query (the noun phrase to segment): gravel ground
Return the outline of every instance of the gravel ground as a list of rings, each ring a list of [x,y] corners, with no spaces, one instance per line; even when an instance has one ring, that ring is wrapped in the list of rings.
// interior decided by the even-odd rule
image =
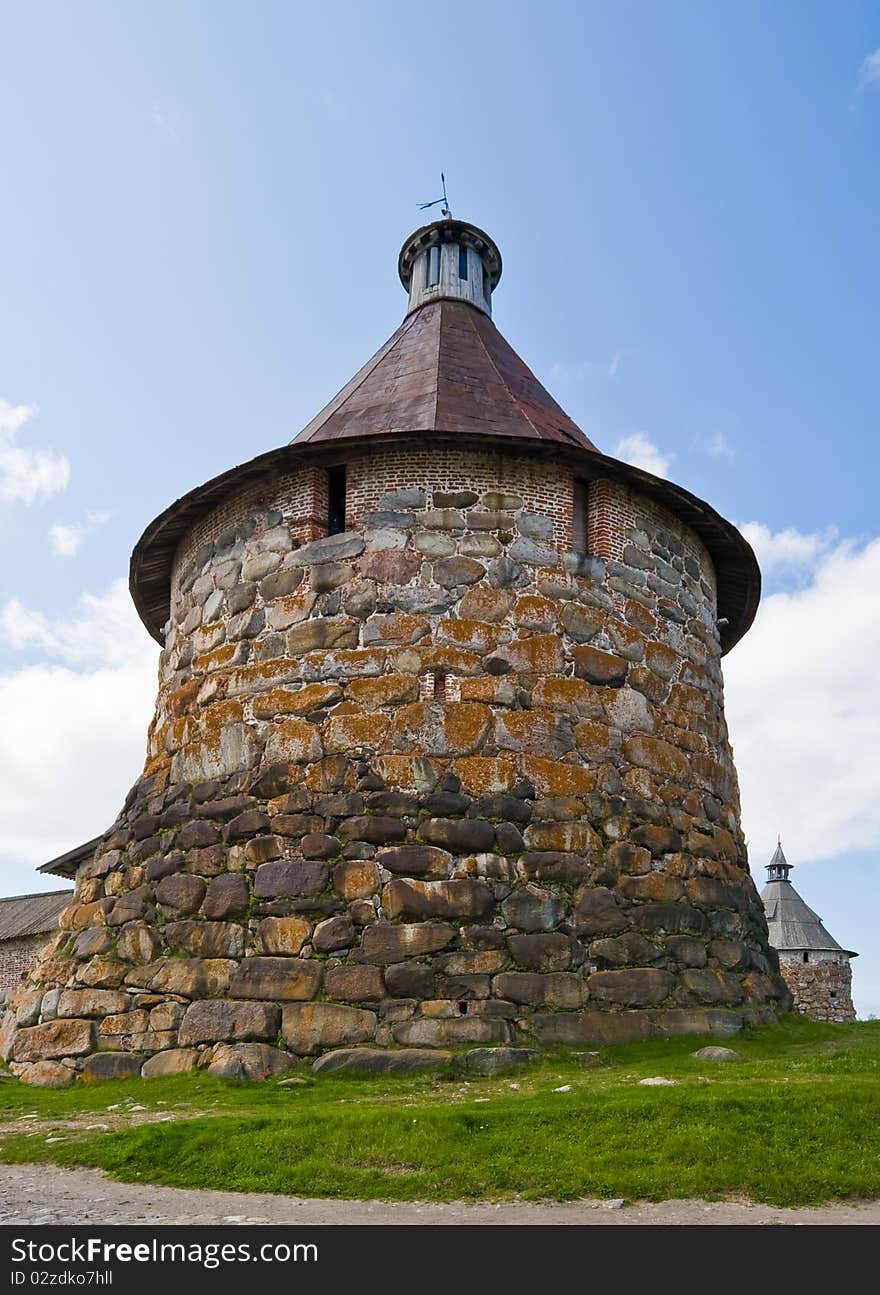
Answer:
[[[97,1170],[34,1166],[0,1165],[0,1225],[293,1224],[304,1226],[328,1224],[450,1225],[533,1224],[575,1225],[794,1224],[880,1224],[880,1201],[830,1205],[807,1209],[785,1209],[739,1202],[668,1201],[654,1204],[581,1201],[565,1203],[429,1204],[310,1199],[264,1194],[245,1194],[116,1183]]]

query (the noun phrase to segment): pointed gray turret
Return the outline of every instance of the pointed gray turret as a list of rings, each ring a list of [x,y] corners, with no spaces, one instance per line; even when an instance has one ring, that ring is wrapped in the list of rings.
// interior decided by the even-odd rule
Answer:
[[[786,860],[780,841],[767,867],[768,881],[761,895],[765,910],[771,944],[779,953],[821,951],[841,953],[848,957],[859,956],[852,951],[846,950],[826,931],[821,919],[804,901],[795,889],[789,878],[792,867]]]

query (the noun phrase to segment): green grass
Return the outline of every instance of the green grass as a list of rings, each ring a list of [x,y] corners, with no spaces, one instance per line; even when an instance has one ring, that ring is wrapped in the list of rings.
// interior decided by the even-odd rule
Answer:
[[[731,1042],[744,1060],[715,1066],[689,1056],[704,1040],[683,1039],[603,1049],[604,1069],[584,1070],[560,1052],[531,1068],[491,1079],[427,1076],[399,1079],[309,1075],[301,1086],[237,1085],[199,1076],[41,1091],[8,1079],[0,1085],[0,1123],[15,1131],[0,1135],[0,1160],[99,1166],[119,1179],[182,1186],[393,1200],[571,1199],[583,1196],[644,1198],[741,1196],[778,1205],[810,1204],[836,1198],[880,1197],[880,1021],[827,1027],[792,1018],[778,1026],[746,1032]],[[131,1123],[125,1112],[134,1102],[178,1119],[105,1132],[86,1128],[104,1118]],[[637,1080],[654,1074],[677,1079],[676,1087],[639,1087]],[[25,1132],[31,1112],[39,1115],[40,1131]]]

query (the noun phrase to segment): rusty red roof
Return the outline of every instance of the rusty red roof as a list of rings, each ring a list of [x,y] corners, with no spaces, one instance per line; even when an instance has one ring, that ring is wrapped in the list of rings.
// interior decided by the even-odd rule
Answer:
[[[321,412],[292,440],[296,445],[398,433],[455,433],[560,443],[594,451],[595,447],[546,390],[484,312],[465,302],[445,299],[426,304],[407,316],[392,336]]]

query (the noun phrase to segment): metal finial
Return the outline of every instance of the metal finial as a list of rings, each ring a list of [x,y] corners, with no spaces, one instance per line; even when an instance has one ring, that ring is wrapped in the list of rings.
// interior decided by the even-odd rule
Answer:
[[[419,210],[425,210],[442,203],[441,213],[444,218],[450,219],[452,216],[448,201],[446,189],[445,175],[441,171],[442,195],[440,198],[427,202],[418,204]]]

